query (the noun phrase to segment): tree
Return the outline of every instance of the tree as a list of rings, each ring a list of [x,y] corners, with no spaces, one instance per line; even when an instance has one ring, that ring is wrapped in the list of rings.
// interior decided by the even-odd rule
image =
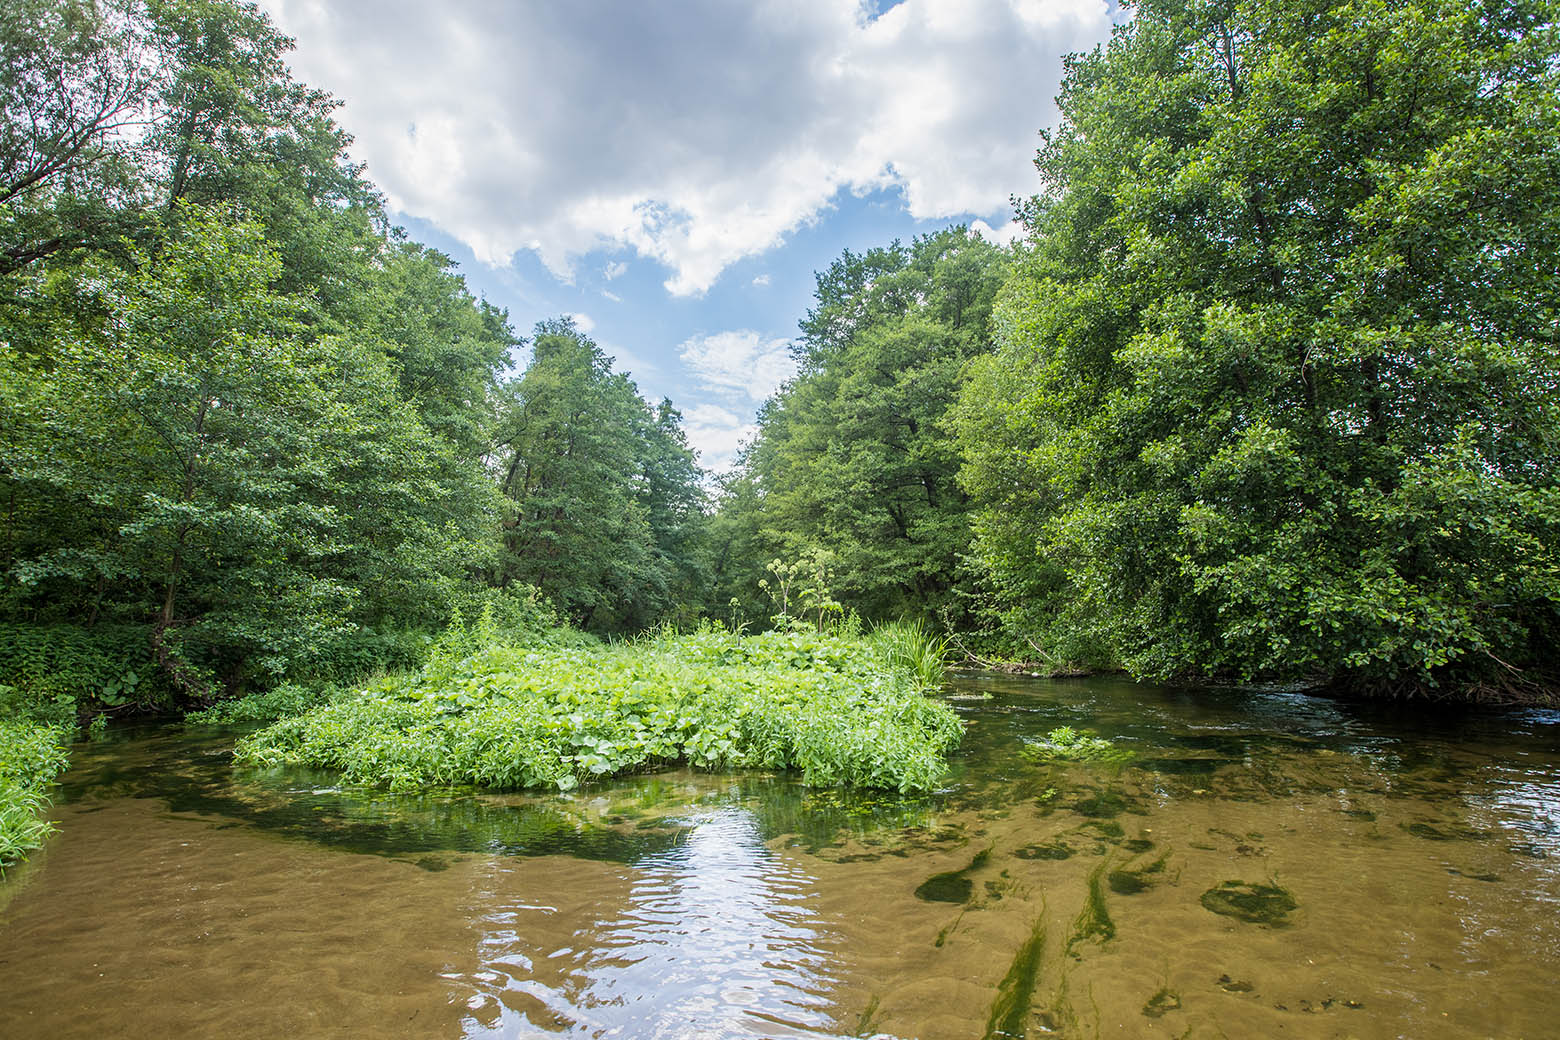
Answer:
[[[978,551],[1004,598],[1010,623],[1062,657],[1123,664],[1136,674],[1316,677],[1379,691],[1471,690],[1476,694],[1523,695],[1540,687],[1560,629],[1560,361],[1554,304],[1560,227],[1560,57],[1552,2],[1145,0],[1104,49],[1072,59],[1060,99],[1063,121],[1036,159],[1047,191],[1021,208],[1032,237],[999,306],[1002,348],[977,365],[957,413],[965,483],[977,502]]]
[[[653,413],[626,376],[611,370],[611,360],[567,318],[538,324],[532,343],[533,359],[521,377],[510,386],[510,402],[499,424],[499,484],[516,508],[506,527],[502,580],[532,583],[579,625],[607,632],[640,629],[670,610],[696,570],[692,532],[702,498],[698,488],[699,473],[683,437],[677,415],[666,402]]]
[[[755,607],[753,591],[767,561],[778,556],[791,562],[821,549],[832,554],[841,600],[867,616],[881,618],[951,607],[963,615],[966,606],[957,596],[970,535],[965,496],[955,481],[960,458],[943,418],[955,401],[964,363],[990,348],[990,309],[1006,266],[1004,251],[955,227],[860,255],[847,251],[817,278],[816,304],[801,324],[802,336],[795,349],[800,374],[768,403],[759,416],[759,433],[743,459],[743,476],[729,486],[718,528],[727,547],[741,541],[747,549],[722,555],[728,591]]]
[[[81,245],[114,221],[114,205],[133,197],[137,190],[129,141],[149,116],[147,103],[157,84],[157,64],[142,20],[108,13],[90,0],[13,0],[0,7],[0,277],[72,246]]]

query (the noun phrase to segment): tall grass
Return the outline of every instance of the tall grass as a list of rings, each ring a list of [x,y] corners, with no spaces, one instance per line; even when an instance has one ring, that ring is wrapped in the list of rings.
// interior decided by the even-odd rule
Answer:
[[[922,691],[939,688],[945,680],[948,640],[939,636],[920,618],[910,620],[900,620],[879,625],[871,632],[870,641],[890,666],[907,670]]]

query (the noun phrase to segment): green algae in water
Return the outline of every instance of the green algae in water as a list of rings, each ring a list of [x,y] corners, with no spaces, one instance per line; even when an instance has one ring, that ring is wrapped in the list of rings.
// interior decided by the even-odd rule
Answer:
[[[1108,911],[1103,891],[1104,885],[1103,878],[1109,861],[1102,861],[1090,874],[1087,881],[1087,892],[1083,907],[1074,923],[1073,930],[1068,943],[1069,950],[1090,939],[1098,939],[1102,944],[1115,937],[1115,925]]]
[[[1149,864],[1135,870],[1124,868],[1109,872],[1107,882],[1112,892],[1124,895],[1138,894],[1153,886],[1152,876],[1163,873],[1169,857],[1168,851]]]
[[[1237,880],[1229,880],[1203,893],[1200,900],[1204,907],[1214,913],[1251,923],[1272,927],[1286,927],[1289,923],[1288,914],[1298,908],[1298,904],[1288,890],[1276,885],[1255,884]]]
[[[1013,854],[1016,858],[1026,860],[1052,860],[1056,861],[1068,859],[1074,854],[1074,850],[1063,842],[1058,841],[1046,844],[1032,844],[1015,849]]]
[[[1082,798],[1068,807],[1074,812],[1092,819],[1107,819],[1120,815],[1127,807],[1127,800],[1120,795],[1112,792],[1107,792]]]
[[[1110,890],[1116,894],[1129,895],[1141,893],[1151,887],[1152,882],[1143,877],[1142,873],[1124,870],[1111,871],[1107,876],[1107,880]]]
[[[1125,833],[1124,828],[1114,820],[1095,820],[1085,825],[1092,827],[1105,838],[1113,840],[1123,838]]]
[[[1180,994],[1165,987],[1161,987],[1149,1000],[1142,1009],[1142,1014],[1151,1018],[1159,1018],[1169,1012],[1182,1009],[1182,1003]]]
[[[1044,915],[1033,924],[1030,936],[1018,950],[1006,974],[1000,983],[988,1017],[985,1040],[1025,1037],[1035,989],[1038,983],[1045,939]]]
[[[1087,731],[1076,730],[1069,726],[1061,726],[1049,731],[1043,740],[1026,744],[1022,751],[1023,756],[1031,760],[1043,762],[1051,760],[1117,762],[1123,762],[1132,757],[1133,753]]]
[[[990,846],[977,853],[968,865],[960,870],[933,875],[916,888],[914,895],[922,900],[960,904],[967,903],[973,894],[973,881],[966,876],[985,864],[991,852]]]

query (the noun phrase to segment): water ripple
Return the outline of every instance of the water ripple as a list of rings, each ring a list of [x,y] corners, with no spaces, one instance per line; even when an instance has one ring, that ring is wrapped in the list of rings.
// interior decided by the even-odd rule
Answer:
[[[600,906],[598,918],[574,929],[567,944],[548,949],[549,932],[536,908],[513,903],[489,908],[481,951],[482,969],[463,977],[470,990],[467,1038],[549,1035],[664,1038],[833,1035],[836,1030],[828,995],[836,984],[829,971],[831,938],[806,904],[815,880],[775,856],[762,842],[759,826],[749,811],[732,806],[692,820],[682,842],[634,864],[627,895],[619,906]]]

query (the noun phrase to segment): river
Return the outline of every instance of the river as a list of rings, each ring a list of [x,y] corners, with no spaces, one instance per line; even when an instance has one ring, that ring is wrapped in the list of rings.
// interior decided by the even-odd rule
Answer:
[[[231,730],[127,726],[76,747],[53,813],[60,834],[0,882],[0,1038],[199,1037],[856,1037],[1548,1037],[1560,1030],[1560,713],[1349,704],[1282,691],[1168,689],[1105,679],[1052,681],[966,675],[945,693],[969,726],[945,789],[928,798],[808,790],[784,775],[662,772],[558,796],[449,791],[411,796],[342,788],[326,773],[234,771]],[[1132,755],[1124,761],[1055,763],[1024,750],[1063,724],[1098,733]]]

